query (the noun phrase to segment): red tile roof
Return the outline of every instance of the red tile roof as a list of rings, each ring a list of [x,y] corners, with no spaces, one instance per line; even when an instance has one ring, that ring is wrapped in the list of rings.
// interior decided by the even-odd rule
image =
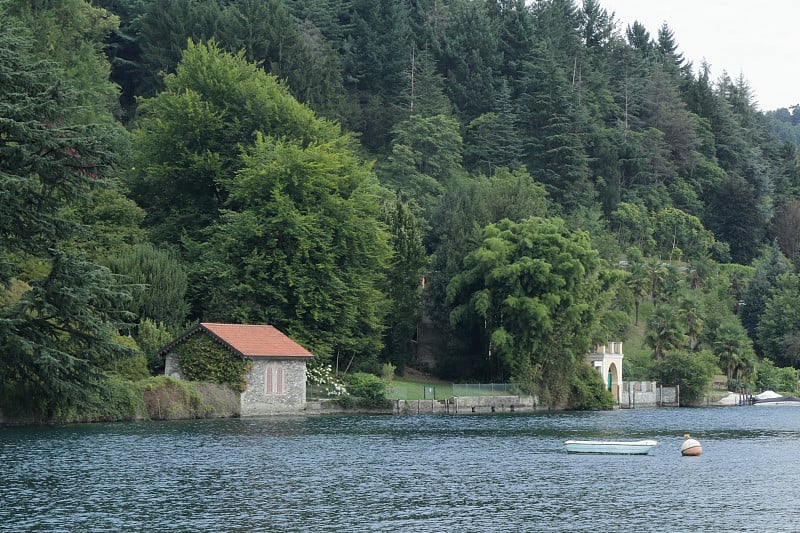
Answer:
[[[312,358],[313,354],[271,325],[251,325],[212,323],[202,323],[197,326],[160,350],[161,354],[167,352],[193,334],[204,331],[242,357]]]

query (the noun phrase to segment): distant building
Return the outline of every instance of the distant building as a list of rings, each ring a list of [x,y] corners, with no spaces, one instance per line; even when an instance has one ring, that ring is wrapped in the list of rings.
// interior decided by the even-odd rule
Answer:
[[[615,403],[620,404],[622,397],[621,393],[622,377],[622,361],[624,356],[621,342],[610,342],[605,345],[600,345],[596,347],[594,351],[586,356],[587,360],[592,366],[598,370],[608,390],[612,393]]]
[[[195,335],[206,335],[228,350],[232,357],[250,360],[253,366],[246,377],[246,390],[240,394],[240,416],[258,416],[302,412],[306,407],[306,363],[313,357],[311,353],[271,325],[251,325],[208,323],[201,323],[160,349],[159,353],[165,355],[165,375],[183,380],[183,373],[174,348]]]

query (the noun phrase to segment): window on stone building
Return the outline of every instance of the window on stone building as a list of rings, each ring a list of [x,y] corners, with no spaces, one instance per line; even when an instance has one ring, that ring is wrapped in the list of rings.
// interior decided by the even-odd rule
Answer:
[[[265,388],[266,394],[275,395],[283,394],[284,388],[284,381],[283,370],[281,366],[277,364],[270,364],[266,366],[265,375]]]

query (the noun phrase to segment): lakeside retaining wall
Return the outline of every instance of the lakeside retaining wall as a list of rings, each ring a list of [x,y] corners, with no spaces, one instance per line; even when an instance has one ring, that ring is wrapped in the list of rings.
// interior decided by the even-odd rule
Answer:
[[[420,414],[424,413],[457,414],[486,413],[495,412],[518,412],[533,411],[537,409],[537,402],[535,397],[531,396],[487,396],[453,397],[437,400],[394,400],[394,414]]]
[[[680,401],[679,386],[663,386],[654,381],[625,381],[622,386],[620,404],[620,408],[669,407],[678,407]]]

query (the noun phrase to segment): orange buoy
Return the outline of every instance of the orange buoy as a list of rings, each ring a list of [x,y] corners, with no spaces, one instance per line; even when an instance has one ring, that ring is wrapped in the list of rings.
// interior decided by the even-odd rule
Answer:
[[[685,434],[683,439],[685,439],[680,448],[682,456],[697,456],[701,455],[702,451],[702,447],[698,441],[691,438],[689,434]]]

